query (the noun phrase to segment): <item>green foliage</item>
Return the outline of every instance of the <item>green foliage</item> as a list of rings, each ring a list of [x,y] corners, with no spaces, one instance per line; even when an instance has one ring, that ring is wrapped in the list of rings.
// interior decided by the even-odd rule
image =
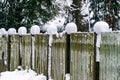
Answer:
[[[120,23],[118,23],[120,16],[119,17],[120,12],[119,14],[120,10],[120,1],[118,0],[90,0],[90,4],[91,2],[90,6],[91,10],[89,11],[94,13],[94,14],[92,18],[91,19],[91,20],[95,20],[95,22],[91,24],[94,24],[96,21],[103,20],[109,23],[110,27],[114,30],[119,29],[118,24]]]
[[[3,27],[9,29],[7,28],[13,27],[17,29],[21,26],[24,26],[28,28],[32,26],[33,24],[37,24],[39,25],[43,24],[54,17],[57,13],[57,11],[56,7],[52,4],[51,0],[5,0],[4,2],[0,2],[0,27]]]

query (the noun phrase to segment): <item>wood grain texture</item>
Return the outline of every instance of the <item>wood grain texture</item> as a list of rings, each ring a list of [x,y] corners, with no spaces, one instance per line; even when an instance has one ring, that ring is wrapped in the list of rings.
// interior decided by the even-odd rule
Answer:
[[[94,33],[74,33],[76,34],[71,34],[71,57],[70,70],[71,80],[93,80],[94,78],[94,69],[93,71],[94,65],[94,54],[95,56],[94,52],[94,48],[95,50],[94,45]]]
[[[105,32],[107,33],[102,33],[101,42],[102,40],[100,50],[100,80],[120,80],[120,36],[119,38],[120,34],[119,32]]]

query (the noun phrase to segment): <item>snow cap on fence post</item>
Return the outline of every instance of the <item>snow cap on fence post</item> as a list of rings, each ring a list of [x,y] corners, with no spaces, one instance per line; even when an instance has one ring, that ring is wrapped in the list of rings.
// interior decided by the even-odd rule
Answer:
[[[30,30],[30,33],[34,35],[35,34],[39,34],[40,32],[40,27],[37,25],[33,25]]]
[[[18,33],[21,35],[23,35],[27,33],[27,31],[26,27],[23,26],[18,29]]]
[[[57,31],[57,27],[53,24],[49,24],[51,25],[47,26],[47,32],[49,36],[49,46],[52,46],[52,39],[53,41],[52,35],[56,34],[57,35],[58,35]]]
[[[96,34],[101,34],[101,32],[106,32],[110,31],[108,23],[103,21],[99,21],[95,23],[93,27],[94,32],[96,32]]]
[[[7,37],[7,32],[5,28],[1,28],[0,31],[0,37],[2,37],[2,35],[6,35]]]
[[[5,28],[1,28],[1,31],[3,35],[7,34],[7,32]]]
[[[72,23],[68,23],[65,28],[65,33],[66,31],[68,35],[69,34],[77,32],[77,25],[75,23],[71,22]]]
[[[104,32],[109,32],[110,31],[108,23],[104,21],[99,21],[95,23],[93,27],[94,32],[97,34],[97,39],[96,46],[99,47],[100,47],[101,37],[101,33]]]
[[[106,32],[110,31],[108,23],[103,21],[99,21],[95,23],[93,27],[94,32],[97,34],[96,47],[96,62],[99,62],[100,60],[100,51],[99,51],[101,40],[101,34],[102,32]]]
[[[47,57],[48,65],[47,63],[48,67],[46,68],[48,68],[48,72],[47,76],[48,74],[47,80],[52,80],[51,77],[51,48],[53,39],[53,35],[56,34],[57,36],[58,32],[57,34],[57,28],[55,24],[53,23],[47,23],[51,25],[47,25],[46,28],[47,33],[49,36],[48,50],[48,55],[47,53],[48,59]]]
[[[17,33],[15,28],[9,28],[8,31],[8,35],[16,34]]]

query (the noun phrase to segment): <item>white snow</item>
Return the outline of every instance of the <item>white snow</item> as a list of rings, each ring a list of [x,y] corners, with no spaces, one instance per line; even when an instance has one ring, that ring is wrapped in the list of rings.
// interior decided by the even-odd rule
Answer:
[[[70,80],[70,73],[68,73],[64,76],[66,77],[65,80]]]
[[[4,34],[2,35],[7,34],[7,32],[5,28],[1,28],[1,33]]]
[[[2,37],[2,33],[0,28],[0,39]]]
[[[34,62],[35,52],[34,54],[35,48],[35,36],[32,36],[32,69],[34,69],[34,63],[35,61]]]
[[[96,48],[96,61],[99,62],[100,60],[100,54],[99,50],[101,41],[101,33],[104,32],[109,32],[110,31],[108,23],[103,21],[99,21],[95,23],[93,27],[94,33],[95,31],[97,35]]]
[[[98,47],[100,47],[101,39],[101,34],[97,34],[97,38],[96,45]]]
[[[81,14],[84,15],[89,14],[89,10],[90,2],[87,0],[86,1],[82,1]]]
[[[93,27],[94,32],[98,33],[96,34],[101,34],[101,32],[106,32],[110,31],[108,23],[107,23],[103,21],[99,21],[95,23]]]
[[[107,23],[103,21],[99,21],[95,23],[93,27],[94,33],[95,31],[97,35],[97,39],[96,46],[99,47],[100,47],[101,37],[101,33],[103,32],[107,32],[111,31],[111,29],[109,29],[109,27],[108,23]]]
[[[56,17],[54,21],[53,19],[53,23],[51,24],[54,24],[57,28],[58,33],[59,31],[63,31],[64,27],[65,19],[66,18],[62,17],[58,16],[60,17]]]
[[[20,71],[16,69],[15,71],[10,72],[8,71],[0,73],[0,80],[46,80],[46,76],[42,75],[44,74],[37,75],[37,73],[30,69],[28,70],[22,70]]]
[[[56,25],[52,24],[51,23],[48,27],[47,25],[47,33],[50,35],[57,34],[57,29]]]
[[[59,7],[64,8],[62,7],[66,6],[70,7],[73,2],[73,0],[56,0],[55,3],[58,4]]]
[[[1,28],[0,31],[0,37],[2,37],[2,35],[7,35],[7,32],[5,28]]]
[[[18,29],[18,33],[21,35],[23,35],[27,33],[27,31],[26,27],[21,27]]]
[[[48,56],[48,79],[51,80],[52,80],[51,75],[51,45],[49,45],[49,49],[48,53],[49,51]],[[52,37],[51,34],[50,36]]]
[[[10,28],[9,27],[8,32],[9,35],[16,34],[17,33],[15,28]]]
[[[53,19],[46,23],[45,25],[41,26],[41,30],[47,32],[49,35],[49,33],[52,34],[56,34],[56,30],[53,32],[54,31],[50,31],[53,29],[57,29],[57,32],[61,32],[65,29],[64,28],[65,17],[60,16],[56,16],[55,19]],[[52,28],[51,30],[49,28]],[[51,32],[53,33],[50,33]]]
[[[65,33],[66,31],[68,35],[69,34],[77,32],[77,25],[75,23],[71,22],[72,23],[68,23],[65,28]]]
[[[33,34],[39,34],[40,32],[40,27],[37,25],[33,25],[30,30],[30,33]]]
[[[1,3],[5,2],[3,1],[5,0],[0,0]]]

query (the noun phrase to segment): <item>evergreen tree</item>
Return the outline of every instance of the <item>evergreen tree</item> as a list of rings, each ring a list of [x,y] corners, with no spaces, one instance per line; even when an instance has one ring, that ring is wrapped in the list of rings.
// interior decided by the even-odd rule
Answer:
[[[84,17],[88,16],[88,14],[84,14],[84,15],[80,12],[82,12],[82,5],[85,4],[85,0],[73,0],[73,4],[72,7],[74,8],[72,12],[73,18],[73,22],[74,20],[78,28],[78,32],[79,31],[85,32],[89,30],[88,27],[88,21],[86,22],[87,21],[83,21]]]
[[[108,23],[113,30],[116,30],[120,28],[119,26],[118,28],[119,23],[118,23],[120,19],[120,15],[119,17],[120,11],[120,1],[118,0],[90,0],[91,5],[90,6],[91,9],[90,10],[91,13],[92,11],[93,15],[91,19],[92,20],[94,20],[94,23],[91,23],[93,27],[93,24],[96,22],[102,20],[108,22]]]
[[[30,25],[36,24],[40,25],[43,24],[54,17],[57,13],[57,11],[56,7],[52,4],[52,0],[4,0],[4,2],[1,1],[0,4],[0,27],[3,27],[9,29],[7,28],[13,27],[17,29],[21,26],[24,26],[28,28],[32,26]]]

